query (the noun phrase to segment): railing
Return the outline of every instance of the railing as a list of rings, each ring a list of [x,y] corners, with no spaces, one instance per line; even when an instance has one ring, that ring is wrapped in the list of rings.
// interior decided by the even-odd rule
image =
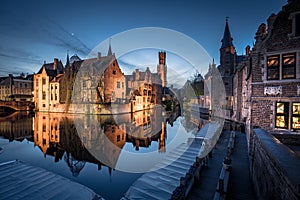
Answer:
[[[226,199],[227,192],[228,190],[228,186],[231,170],[231,161],[230,157],[233,152],[235,139],[235,133],[236,132],[232,131],[231,132],[228,144],[228,149],[226,157],[224,160],[223,164],[219,177],[217,185],[216,190],[214,197],[214,200],[222,200]]]
[[[188,195],[191,190],[192,187],[195,182],[200,180],[200,173],[203,167],[207,166],[207,162],[208,158],[207,156],[203,158],[201,158],[201,159],[197,157],[196,160],[196,162],[191,166],[189,170],[186,174],[185,177],[181,177],[180,180],[180,184],[173,192],[171,198],[173,200],[185,199]]]

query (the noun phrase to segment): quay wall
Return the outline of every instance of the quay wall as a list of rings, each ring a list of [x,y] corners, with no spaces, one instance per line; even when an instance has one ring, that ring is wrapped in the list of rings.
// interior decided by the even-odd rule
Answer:
[[[273,135],[266,131],[258,128],[253,130],[253,138],[251,147],[252,149],[252,153],[251,172],[252,170],[251,176],[254,188],[256,194],[259,199],[287,199],[291,200],[295,199],[300,199],[300,172],[299,168],[300,164],[300,157],[294,152],[290,150],[287,146],[283,144],[276,138]]]

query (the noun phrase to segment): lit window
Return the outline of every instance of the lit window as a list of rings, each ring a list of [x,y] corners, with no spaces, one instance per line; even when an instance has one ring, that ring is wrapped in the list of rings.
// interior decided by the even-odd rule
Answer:
[[[284,54],[282,57],[282,78],[285,79],[292,79],[297,77],[295,77],[296,73],[296,54],[294,53],[290,54]]]
[[[270,80],[278,80],[279,78],[279,55],[274,55],[276,56],[268,56],[267,59],[267,79]]]
[[[288,128],[288,124],[289,108],[289,103],[287,102],[277,102],[276,105],[276,123],[275,127],[278,128]]]
[[[292,128],[295,129],[300,129],[300,103],[293,103],[292,106]]]

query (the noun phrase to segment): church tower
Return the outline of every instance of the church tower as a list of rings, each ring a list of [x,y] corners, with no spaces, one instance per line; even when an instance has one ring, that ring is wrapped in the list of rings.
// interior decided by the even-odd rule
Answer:
[[[233,39],[232,39],[228,23],[228,18],[226,18],[226,21],[224,33],[223,37],[221,41],[222,45],[220,49],[220,65],[218,68],[223,80],[226,92],[226,96],[229,97],[233,96],[233,77],[235,68],[236,58],[236,53],[235,48],[232,42]]]
[[[166,56],[166,52],[162,52],[162,51],[158,53],[159,63],[157,66],[157,72],[162,81],[162,87],[167,87],[167,73]]]

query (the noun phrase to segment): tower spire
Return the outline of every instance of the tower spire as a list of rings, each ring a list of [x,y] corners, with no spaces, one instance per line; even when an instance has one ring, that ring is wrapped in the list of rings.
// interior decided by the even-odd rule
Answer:
[[[109,38],[109,47],[107,56],[111,56],[112,55],[111,44],[111,38]]]
[[[233,46],[232,40],[234,39],[231,36],[228,23],[228,18],[230,17],[226,17],[226,23],[224,32],[223,39],[221,41],[222,43],[222,47],[220,48],[223,48]]]
[[[67,68],[70,64],[69,55],[69,50],[67,50],[67,56],[65,68],[66,66]]]

